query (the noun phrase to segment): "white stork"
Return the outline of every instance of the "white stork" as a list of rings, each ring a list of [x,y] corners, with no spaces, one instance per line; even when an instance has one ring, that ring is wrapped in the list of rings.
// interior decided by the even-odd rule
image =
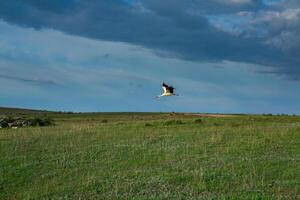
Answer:
[[[178,95],[174,93],[175,88],[164,83],[162,85],[163,90],[163,94],[157,96],[157,98],[163,97],[164,96],[171,96],[175,95],[178,96]]]

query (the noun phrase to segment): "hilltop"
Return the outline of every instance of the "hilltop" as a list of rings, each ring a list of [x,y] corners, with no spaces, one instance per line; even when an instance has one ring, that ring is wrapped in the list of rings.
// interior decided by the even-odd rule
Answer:
[[[16,115],[33,114],[39,114],[48,113],[52,113],[54,112],[43,110],[26,109],[22,108],[12,108],[4,107],[0,107],[0,115],[5,115],[12,114]]]

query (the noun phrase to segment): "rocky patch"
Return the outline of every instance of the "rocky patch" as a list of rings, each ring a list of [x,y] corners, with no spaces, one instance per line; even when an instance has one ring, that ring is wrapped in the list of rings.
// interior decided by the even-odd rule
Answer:
[[[54,121],[48,118],[41,118],[37,117],[33,118],[26,119],[28,118],[18,117],[0,116],[0,129],[3,128],[19,128],[24,127],[43,126],[47,126],[54,125]]]

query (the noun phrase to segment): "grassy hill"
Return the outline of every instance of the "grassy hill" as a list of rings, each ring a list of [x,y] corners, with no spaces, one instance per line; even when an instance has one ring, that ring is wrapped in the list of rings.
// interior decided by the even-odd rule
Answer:
[[[0,199],[300,199],[300,159],[300,117],[294,116],[271,116],[237,115],[224,117],[218,115],[210,116],[206,115],[163,113],[86,113],[80,114],[50,113],[56,122],[56,126],[13,129],[0,129]]]
[[[51,113],[50,111],[34,110],[30,109],[14,108],[0,107],[0,115],[25,115],[40,114]]]

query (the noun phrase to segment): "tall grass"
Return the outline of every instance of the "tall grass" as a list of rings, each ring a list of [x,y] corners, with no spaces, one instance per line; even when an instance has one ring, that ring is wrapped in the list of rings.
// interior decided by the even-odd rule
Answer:
[[[221,118],[203,117],[188,116],[178,115],[135,115],[133,120],[128,113],[129,118],[119,115],[114,117],[98,115],[86,116],[77,115],[69,118],[56,118],[56,126],[0,130],[0,199],[152,199],[299,199],[300,156],[300,118],[284,116],[241,116]]]

